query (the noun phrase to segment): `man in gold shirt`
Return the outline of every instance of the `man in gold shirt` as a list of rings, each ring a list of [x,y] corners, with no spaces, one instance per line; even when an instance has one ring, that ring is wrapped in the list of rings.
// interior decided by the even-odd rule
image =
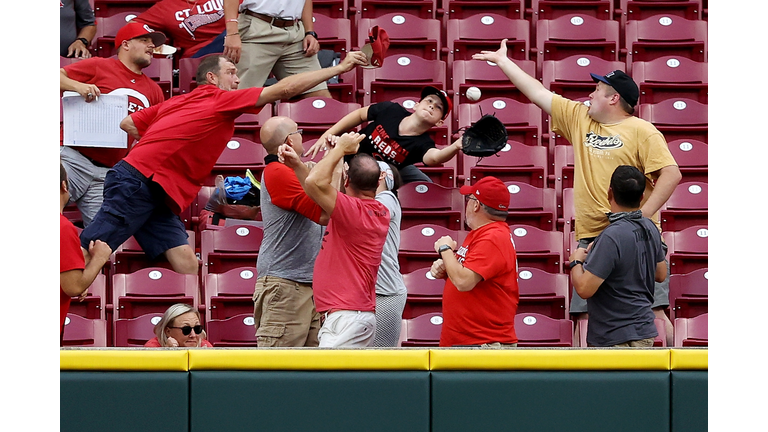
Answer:
[[[622,71],[613,71],[604,76],[591,74],[596,84],[595,91],[589,95],[589,104],[568,100],[547,90],[541,82],[527,74],[508,57],[505,38],[496,52],[486,51],[474,55],[472,59],[495,62],[515,86],[533,102],[552,117],[552,129],[567,139],[573,145],[575,166],[574,185],[575,231],[579,247],[585,248],[610,224],[607,215],[610,211],[607,192],[613,171],[620,165],[629,165],[639,168],[646,176],[646,187],[641,206],[643,216],[651,218],[660,230],[658,212],[675,189],[681,178],[681,174],[663,136],[652,124],[633,115],[640,94],[636,83]],[[664,312],[669,305],[668,280],[655,286],[653,310],[656,317],[665,320],[667,344],[673,343],[673,326]],[[576,320],[586,317],[586,302],[573,291],[570,310]]]

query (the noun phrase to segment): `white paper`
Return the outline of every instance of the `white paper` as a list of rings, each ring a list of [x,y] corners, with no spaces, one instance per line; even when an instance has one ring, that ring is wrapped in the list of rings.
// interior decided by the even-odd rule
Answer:
[[[64,145],[73,146],[117,148],[127,148],[128,140],[127,133],[119,127],[120,123],[128,114],[128,96],[103,94],[96,100],[89,103],[76,92],[65,92],[62,98],[63,113]]]

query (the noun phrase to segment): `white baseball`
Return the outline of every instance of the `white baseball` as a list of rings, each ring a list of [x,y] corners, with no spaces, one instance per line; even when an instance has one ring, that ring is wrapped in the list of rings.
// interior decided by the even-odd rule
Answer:
[[[481,96],[481,92],[479,88],[473,86],[467,89],[466,94],[467,98],[472,101],[475,101],[479,100]]]

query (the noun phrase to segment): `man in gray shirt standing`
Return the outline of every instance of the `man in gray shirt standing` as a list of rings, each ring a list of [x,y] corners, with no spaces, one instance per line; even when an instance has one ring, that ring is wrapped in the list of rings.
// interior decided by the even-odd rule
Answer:
[[[577,248],[570,256],[572,282],[578,294],[587,301],[588,315],[587,342],[589,346],[602,347],[650,347],[658,334],[654,322],[655,316],[651,307],[654,300],[654,282],[664,281],[668,272],[659,230],[651,220],[642,216],[640,205],[645,188],[645,178],[642,172],[634,167],[624,165],[616,168],[612,175],[608,194],[611,210],[607,215],[610,224],[587,249]]]
[[[322,226],[328,223],[328,214],[305,193],[298,176],[306,177],[310,169],[307,165],[295,172],[278,160],[277,151],[281,144],[288,144],[300,155],[303,151],[301,130],[297,129],[297,123],[286,117],[273,117],[265,122],[260,132],[261,141],[268,153],[265,159],[266,166],[261,179],[261,211],[264,224],[264,235],[257,264],[258,277],[253,298],[256,334],[259,347],[318,347],[318,333],[320,326],[320,317],[315,308],[312,286],[314,264],[321,245],[324,230]]]

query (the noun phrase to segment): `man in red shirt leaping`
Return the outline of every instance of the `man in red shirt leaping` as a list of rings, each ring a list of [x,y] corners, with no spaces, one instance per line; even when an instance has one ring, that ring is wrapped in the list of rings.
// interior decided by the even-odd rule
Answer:
[[[81,234],[81,245],[86,252],[90,241],[98,239],[108,243],[113,250],[133,235],[146,254],[153,259],[164,254],[176,272],[196,274],[198,270],[198,261],[193,249],[188,243],[186,231],[178,214],[191,203],[233,134],[235,118],[244,113],[258,113],[264,105],[280,99],[288,99],[334,76],[348,71],[357,65],[367,65],[365,54],[351,51],[339,65],[315,71],[294,75],[266,88],[237,89],[239,82],[235,65],[224,55],[214,55],[203,59],[198,68],[196,78],[198,86],[194,91],[129,115],[121,123],[121,128],[139,141],[129,154],[107,173],[104,188],[104,201],[94,220]]]

